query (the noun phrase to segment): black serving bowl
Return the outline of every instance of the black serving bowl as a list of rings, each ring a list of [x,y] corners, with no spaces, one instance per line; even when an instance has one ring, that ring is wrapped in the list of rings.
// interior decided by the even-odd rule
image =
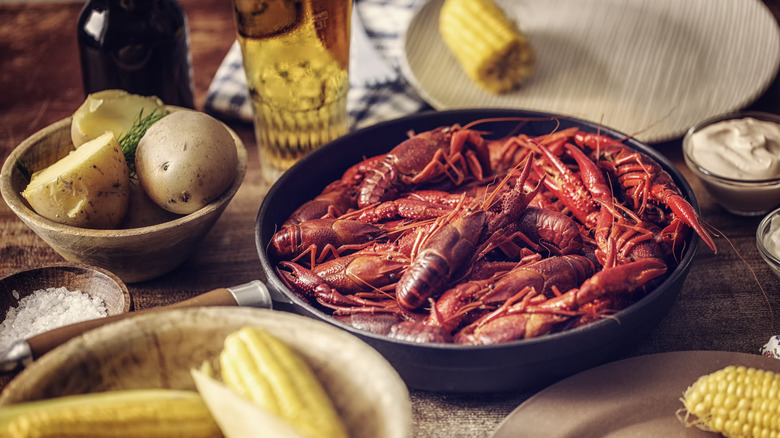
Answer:
[[[297,207],[319,194],[328,183],[340,177],[347,168],[365,158],[386,152],[407,138],[410,131],[418,132],[455,124],[463,125],[479,119],[513,117],[521,117],[529,120],[521,130],[532,137],[572,126],[618,139],[626,138],[625,134],[582,120],[542,113],[502,109],[475,109],[424,113],[382,123],[353,132],[312,153],[287,171],[272,187],[261,205],[256,222],[256,244],[263,273],[277,309],[290,311],[328,322],[358,336],[377,350],[393,365],[410,388],[437,392],[482,393],[536,389],[578,372],[616,358],[624,347],[645,337],[658,325],[672,307],[688,273],[698,245],[698,237],[691,232],[679,265],[652,291],[635,303],[615,315],[583,327],[530,339],[489,346],[467,346],[451,344],[420,344],[398,340],[358,330],[335,319],[305,302],[286,287],[274,271],[275,264],[267,252],[273,234]],[[677,169],[667,159],[645,144],[629,138],[625,143],[655,159],[672,177],[686,198],[698,212],[698,205],[692,189]],[[479,125],[478,129],[494,133],[498,137],[517,127],[517,122],[492,122]]]

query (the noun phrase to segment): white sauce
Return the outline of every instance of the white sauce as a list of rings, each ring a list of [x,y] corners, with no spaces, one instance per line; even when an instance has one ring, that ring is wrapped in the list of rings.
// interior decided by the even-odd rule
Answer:
[[[776,216],[771,219],[770,224],[769,230],[764,238],[764,246],[767,250],[769,252],[777,258],[780,258],[780,216]]]
[[[741,119],[733,119],[712,124],[694,133],[690,138],[690,155],[703,168],[714,174],[731,179],[756,180],[780,178],[780,125],[748,117]]]

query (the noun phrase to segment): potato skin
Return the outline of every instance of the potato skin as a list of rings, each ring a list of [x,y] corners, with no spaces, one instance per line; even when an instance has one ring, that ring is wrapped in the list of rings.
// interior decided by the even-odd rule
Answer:
[[[121,223],[127,212],[129,200],[129,171],[124,155],[118,142],[113,134],[109,132],[87,143],[52,165],[33,174],[31,181],[22,194],[36,212],[42,216],[56,222],[77,227],[99,229],[114,229]]]
[[[238,158],[235,143],[232,136],[222,123],[202,112],[184,110],[171,113],[150,127],[138,144],[135,159],[136,173],[143,188],[151,200],[164,209],[177,214],[188,214],[198,210],[218,197],[228,189],[236,178]]]
[[[121,223],[120,228],[125,229],[140,228],[159,224],[171,221],[182,216],[174,213],[173,213],[162,208],[151,200],[140,185],[140,181],[131,179],[129,184],[130,188],[130,192],[128,210],[123,222]]]

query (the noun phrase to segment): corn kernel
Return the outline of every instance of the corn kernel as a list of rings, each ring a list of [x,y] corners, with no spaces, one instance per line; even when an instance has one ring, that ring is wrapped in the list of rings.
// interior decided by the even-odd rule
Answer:
[[[684,392],[683,401],[685,415],[679,417],[688,425],[695,425],[703,429],[720,432],[727,437],[780,437],[780,374],[764,370],[741,366],[728,366],[720,370],[701,377]],[[698,420],[688,419],[688,414],[694,415]]]
[[[439,17],[439,31],[446,45],[456,58],[466,74],[480,87],[492,93],[501,93],[511,90],[533,75],[534,69],[534,53],[525,36],[518,30],[516,26],[492,0],[444,0]]]
[[[231,334],[226,338],[223,350],[220,355],[220,363],[223,379],[226,385],[246,395],[249,400],[275,414],[295,427],[303,436],[341,438],[346,436],[346,428],[324,388],[303,358],[281,341],[262,329],[246,327]]]

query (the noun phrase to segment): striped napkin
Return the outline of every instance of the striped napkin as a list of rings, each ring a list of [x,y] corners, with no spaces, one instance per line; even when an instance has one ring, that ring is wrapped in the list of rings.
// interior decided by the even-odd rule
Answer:
[[[352,128],[356,129],[421,111],[430,109],[398,71],[403,51],[402,36],[415,10],[425,0],[355,0],[354,8],[374,48],[356,41],[357,32],[353,32],[353,40],[351,44],[350,87],[347,106]],[[248,97],[240,47],[236,41],[232,46],[220,66],[208,90],[204,109],[217,117],[232,120],[252,121],[252,108]],[[377,82],[371,79],[371,72],[364,72],[359,69],[366,69],[370,63],[361,64],[360,59],[370,58],[373,54],[363,52],[375,49],[396,74],[388,80]]]

